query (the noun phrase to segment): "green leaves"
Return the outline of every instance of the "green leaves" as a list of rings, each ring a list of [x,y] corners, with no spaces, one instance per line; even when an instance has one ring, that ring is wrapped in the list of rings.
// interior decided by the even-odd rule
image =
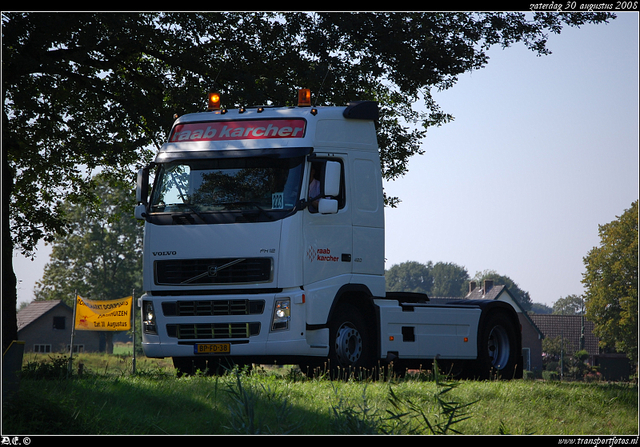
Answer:
[[[466,285],[469,279],[469,275],[465,268],[452,263],[438,262],[434,264],[430,261],[425,264],[413,261],[408,261],[391,267],[386,272],[386,277],[387,289],[390,291],[401,291],[426,293],[430,296],[443,297],[456,297],[465,295],[467,290]]]
[[[600,245],[591,249],[584,259],[586,269],[582,281],[585,287],[585,295],[587,318],[595,323],[594,331],[601,339],[602,344],[626,353],[633,361],[637,363],[638,297],[638,202],[637,200],[617,219],[607,224],[599,225]]]
[[[505,46],[520,41],[544,55],[547,32],[559,33],[564,23],[572,26],[607,21],[612,14],[536,14],[530,21],[521,13],[231,13],[7,13],[3,14],[3,72],[4,144],[16,179],[11,201],[12,233],[16,244],[29,253],[40,238],[65,229],[65,218],[56,207],[72,192],[71,198],[83,196],[88,176],[78,174],[82,169],[88,174],[105,167],[132,182],[134,169],[150,159],[149,148],[158,148],[172,124],[172,115],[204,110],[206,92],[214,89],[222,92],[226,108],[259,104],[288,105],[294,101],[296,88],[311,87],[316,105],[343,105],[352,100],[377,100],[380,104],[379,141],[384,179],[395,180],[406,173],[409,159],[424,152],[421,144],[428,128],[444,124],[453,119],[434,102],[430,90],[452,88],[460,74],[481,68],[487,63],[485,50],[496,43]],[[386,198],[389,205],[398,204],[399,198]]]
[[[51,257],[45,268],[43,278],[37,283],[34,292],[36,299],[61,299],[72,305],[71,299],[75,290],[82,296],[92,299],[115,299],[129,295],[134,288],[141,290],[140,282],[142,267],[142,228],[133,216],[133,197],[130,191],[104,174],[95,178],[96,182],[92,189],[97,199],[95,208],[64,202],[62,212],[67,218],[68,234],[56,236],[53,240]]]

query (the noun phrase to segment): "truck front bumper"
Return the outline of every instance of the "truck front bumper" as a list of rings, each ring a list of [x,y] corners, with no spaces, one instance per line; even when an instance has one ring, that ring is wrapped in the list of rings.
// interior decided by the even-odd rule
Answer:
[[[304,292],[298,288],[273,294],[258,294],[162,296],[143,295],[139,300],[142,312],[142,345],[145,355],[152,358],[210,355],[277,360],[287,358],[328,356],[328,330],[308,331],[305,324],[306,318]]]

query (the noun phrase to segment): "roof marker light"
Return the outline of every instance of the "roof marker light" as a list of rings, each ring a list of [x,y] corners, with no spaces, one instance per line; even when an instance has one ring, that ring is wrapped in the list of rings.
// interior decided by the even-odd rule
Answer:
[[[310,107],[311,105],[311,96],[310,89],[299,89],[298,92],[298,106],[301,107]]]
[[[208,109],[209,111],[218,110],[220,109],[221,98],[219,93],[209,93],[208,96]]]

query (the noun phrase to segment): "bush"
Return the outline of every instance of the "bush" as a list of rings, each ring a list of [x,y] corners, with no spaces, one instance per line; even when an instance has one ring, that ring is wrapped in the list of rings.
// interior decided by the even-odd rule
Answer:
[[[44,361],[38,362],[28,362],[23,368],[21,373],[22,377],[30,379],[61,379],[67,377],[69,370],[69,358],[65,355],[61,355],[57,357],[49,357],[50,361],[48,362]]]
[[[598,371],[591,371],[583,376],[584,381],[587,382],[599,382],[603,380],[603,378],[602,374]]]
[[[588,351],[584,350],[581,350],[574,353],[574,359],[577,361],[582,362],[586,361],[589,357],[589,355]]]

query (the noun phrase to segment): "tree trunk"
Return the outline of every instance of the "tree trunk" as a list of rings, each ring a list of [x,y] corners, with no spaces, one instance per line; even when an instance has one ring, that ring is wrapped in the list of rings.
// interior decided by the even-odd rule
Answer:
[[[9,165],[7,157],[7,152],[3,150],[2,173],[3,178],[2,197],[2,344],[3,354],[12,341],[17,339],[17,318],[16,314],[17,302],[17,282],[13,267],[13,243],[10,228],[10,207],[9,205],[12,192],[14,175]]]

